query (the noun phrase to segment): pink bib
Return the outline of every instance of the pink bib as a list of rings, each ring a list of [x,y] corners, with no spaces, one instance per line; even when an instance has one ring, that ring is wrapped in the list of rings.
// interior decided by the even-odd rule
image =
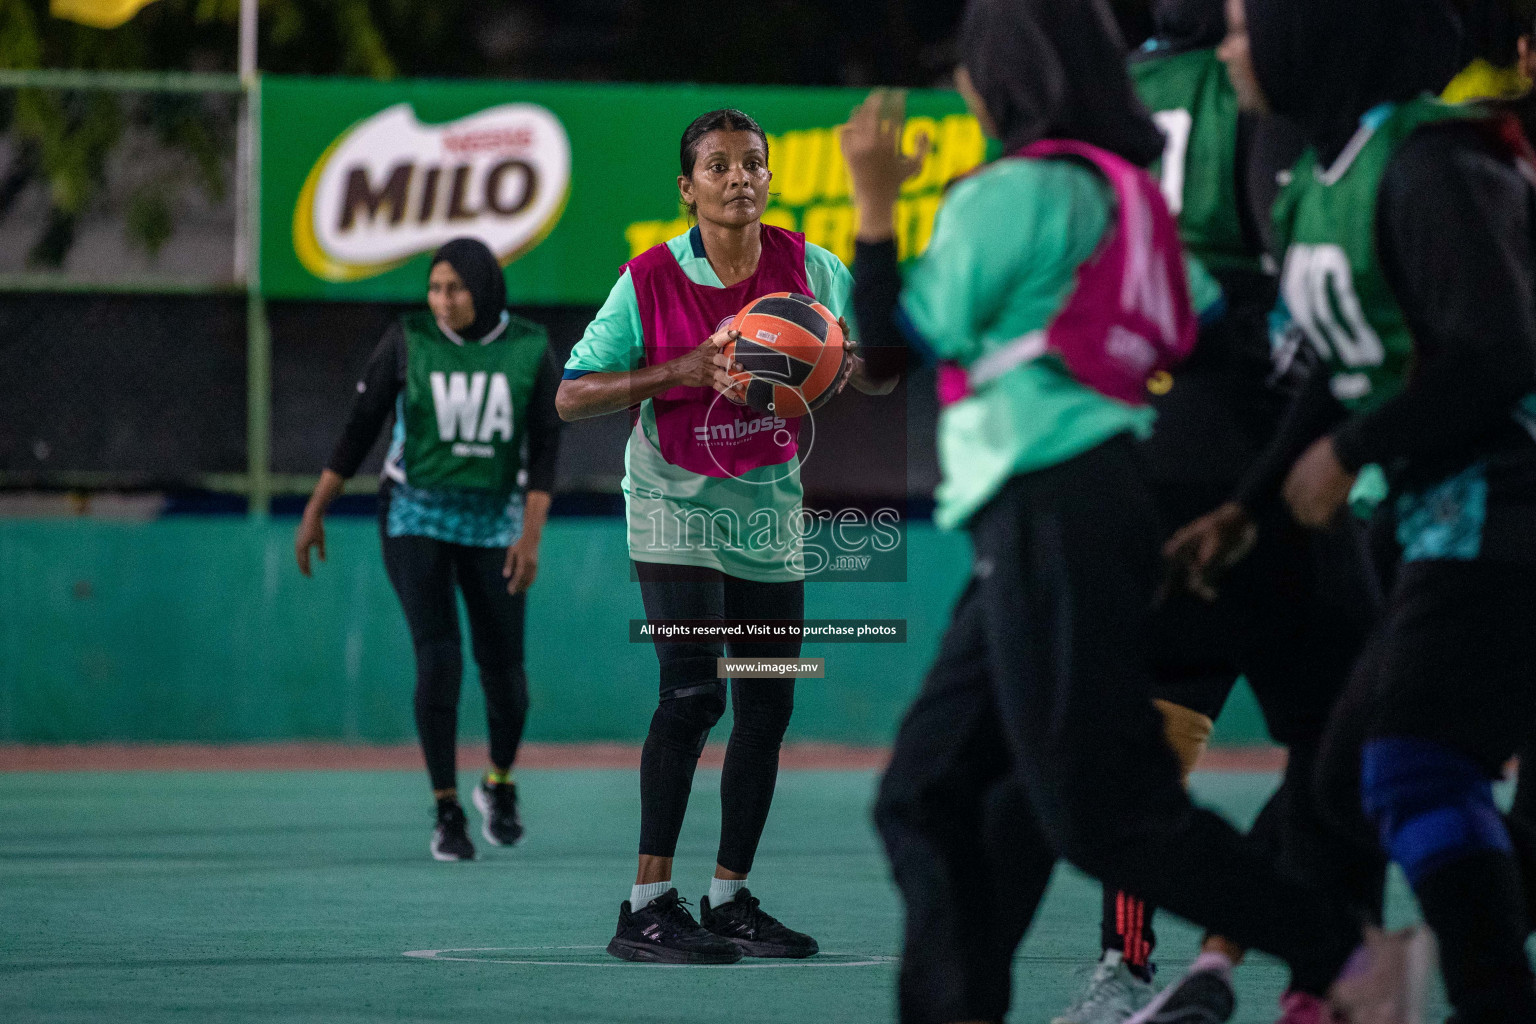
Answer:
[[[638,300],[648,366],[667,362],[696,348],[752,300],[764,294],[786,291],[812,295],[805,272],[805,236],[765,224],[761,228],[762,251],[756,272],[746,280],[726,288],[698,285],[686,276],[666,244],[657,245],[627,263]],[[652,398],[660,450],[667,462],[699,474],[715,477],[733,477],[759,467],[784,463],[797,453],[798,421],[767,415],[731,402],[712,388],[678,386]],[[699,247],[697,227],[689,239]]]
[[[1032,332],[964,367],[950,361],[939,366],[938,389],[941,406],[958,401],[1009,370],[1048,352],[1057,354],[1075,379],[1107,396],[1135,405],[1147,402],[1147,378],[1182,361],[1195,346],[1198,323],[1189,298],[1188,283],[1175,221],[1151,175],[1111,152],[1078,141],[1042,139],[1012,154],[1010,158],[1037,159],[1068,156],[1087,160],[1109,180],[1116,197],[1116,220],[1095,253],[1078,268],[1073,294],[1043,332]]]

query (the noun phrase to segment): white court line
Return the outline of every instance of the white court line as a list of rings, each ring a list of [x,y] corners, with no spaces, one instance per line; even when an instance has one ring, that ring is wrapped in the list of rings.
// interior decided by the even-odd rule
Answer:
[[[894,956],[832,952],[822,952],[811,957],[797,960],[790,959],[728,965],[638,963],[612,958],[606,961],[551,960],[444,955],[458,953],[486,953],[576,951],[605,950],[607,946],[595,945],[564,946],[480,947],[404,951],[403,956],[426,960],[557,967],[683,967],[706,968],[710,970],[874,966],[895,962],[899,959]],[[852,958],[836,960],[830,958]]]

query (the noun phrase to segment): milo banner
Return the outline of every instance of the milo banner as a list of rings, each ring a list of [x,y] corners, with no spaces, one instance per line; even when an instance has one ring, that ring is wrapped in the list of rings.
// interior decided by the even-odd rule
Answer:
[[[452,236],[475,235],[503,259],[514,304],[591,304],[603,301],[624,261],[688,228],[676,189],[680,135],[692,118],[710,109],[734,105],[755,117],[769,133],[773,196],[764,221],[804,232],[808,239],[851,261],[855,220],[836,130],[866,93],[860,90],[417,81],[383,82],[266,76],[261,87],[261,288],[270,297],[418,301],[423,295],[429,254]],[[908,139],[927,131],[934,147],[924,173],[907,183],[897,215],[898,244],[904,260],[925,248],[945,183],[982,162],[987,152],[984,136],[955,93],[919,90],[908,97]]]

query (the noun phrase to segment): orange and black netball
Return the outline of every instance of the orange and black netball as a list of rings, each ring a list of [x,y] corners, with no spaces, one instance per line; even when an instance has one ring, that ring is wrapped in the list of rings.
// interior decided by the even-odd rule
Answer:
[[[776,292],[756,298],[739,312],[728,325],[741,336],[724,348],[724,353],[744,368],[736,377],[743,382],[727,396],[734,402],[785,418],[802,417],[823,404],[832,396],[846,357],[843,333],[833,313],[809,296],[791,292]]]

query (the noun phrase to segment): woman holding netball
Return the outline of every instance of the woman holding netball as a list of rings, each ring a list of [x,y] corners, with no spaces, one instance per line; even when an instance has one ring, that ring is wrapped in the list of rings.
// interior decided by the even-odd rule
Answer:
[[[740,336],[724,326],[744,305],[772,292],[811,297],[836,318],[847,312],[852,281],[838,258],[796,233],[762,224],[770,180],[767,137],[752,117],[724,108],[699,116],[682,135],[678,190],[698,223],[689,231],[631,260],[568,360],[556,400],[562,418],[572,420],[641,407],[626,448],[624,484],[629,550],[649,620],[803,620],[804,576],[797,524],[801,506],[796,420],[736,404],[741,366],[723,351]],[[716,675],[720,656],[798,657],[800,640],[747,642],[657,642],[661,694],[642,753],[640,854],[637,875],[608,951],[622,959],[666,963],[731,963],[743,956],[806,957],[818,951],[814,938],[788,928],[764,911],[745,886],[774,793],[781,742],[793,708],[793,679],[736,679],[730,686],[734,718],[721,781],[722,828],[715,875],[696,922],[672,883],[672,862],[700,752],[725,707],[726,683]],[[896,380],[870,381],[857,357],[849,356],[835,389],[850,381],[866,393],[888,393]],[[796,298],[782,312],[814,328],[823,314]]]
[[[404,609],[416,659],[415,719],[436,803],[436,825],[429,849],[437,861],[472,860],[475,852],[457,796],[456,733],[462,659],[455,584],[468,610],[472,647],[486,699],[491,767],[473,793],[484,820],[481,834],[493,845],[513,845],[523,833],[511,771],[523,732],[529,698],[523,664],[525,594],[537,574],[539,543],[550,505],[561,424],[553,406],[559,371],[548,355],[545,328],[508,313],[502,268],[488,247],[475,238],[459,238],[446,243],[432,258],[428,284],[428,310],[406,313],[389,326],[363,371],[350,417],[305,511],[294,542],[300,570],[309,576],[311,547],[326,559],[323,519],[327,508],[360,466],[392,411],[396,421],[380,485],[379,522],[386,571]]]
[[[1132,439],[1152,426],[1144,398],[1147,375],[1193,345],[1195,322],[1175,224],[1145,167],[1160,155],[1164,141],[1132,90],[1113,17],[1103,0],[972,0],[963,23],[957,84],[983,128],[1007,154],[948,190],[929,247],[903,283],[896,271],[891,214],[902,182],[923,160],[900,153],[902,105],[879,93],[855,112],[842,137],[858,207],[855,302],[872,371],[904,343],[940,365],[938,524],[969,532],[973,570],[921,692],[902,723],[877,801],[876,819],[908,912],[898,997],[903,1022],[1002,1021],[1008,1008],[1014,950],[1028,928],[1057,858],[1290,964],[1293,989],[1352,1013],[1404,1004],[1414,979],[1402,940],[1374,940],[1360,951],[1361,927],[1344,906],[1285,874],[1221,818],[1191,805],[1153,703],[1140,632],[1160,577],[1158,520]],[[1203,960],[1133,1019],[1142,1022],[1225,1021],[1233,1010],[1231,982],[1222,966]]]

